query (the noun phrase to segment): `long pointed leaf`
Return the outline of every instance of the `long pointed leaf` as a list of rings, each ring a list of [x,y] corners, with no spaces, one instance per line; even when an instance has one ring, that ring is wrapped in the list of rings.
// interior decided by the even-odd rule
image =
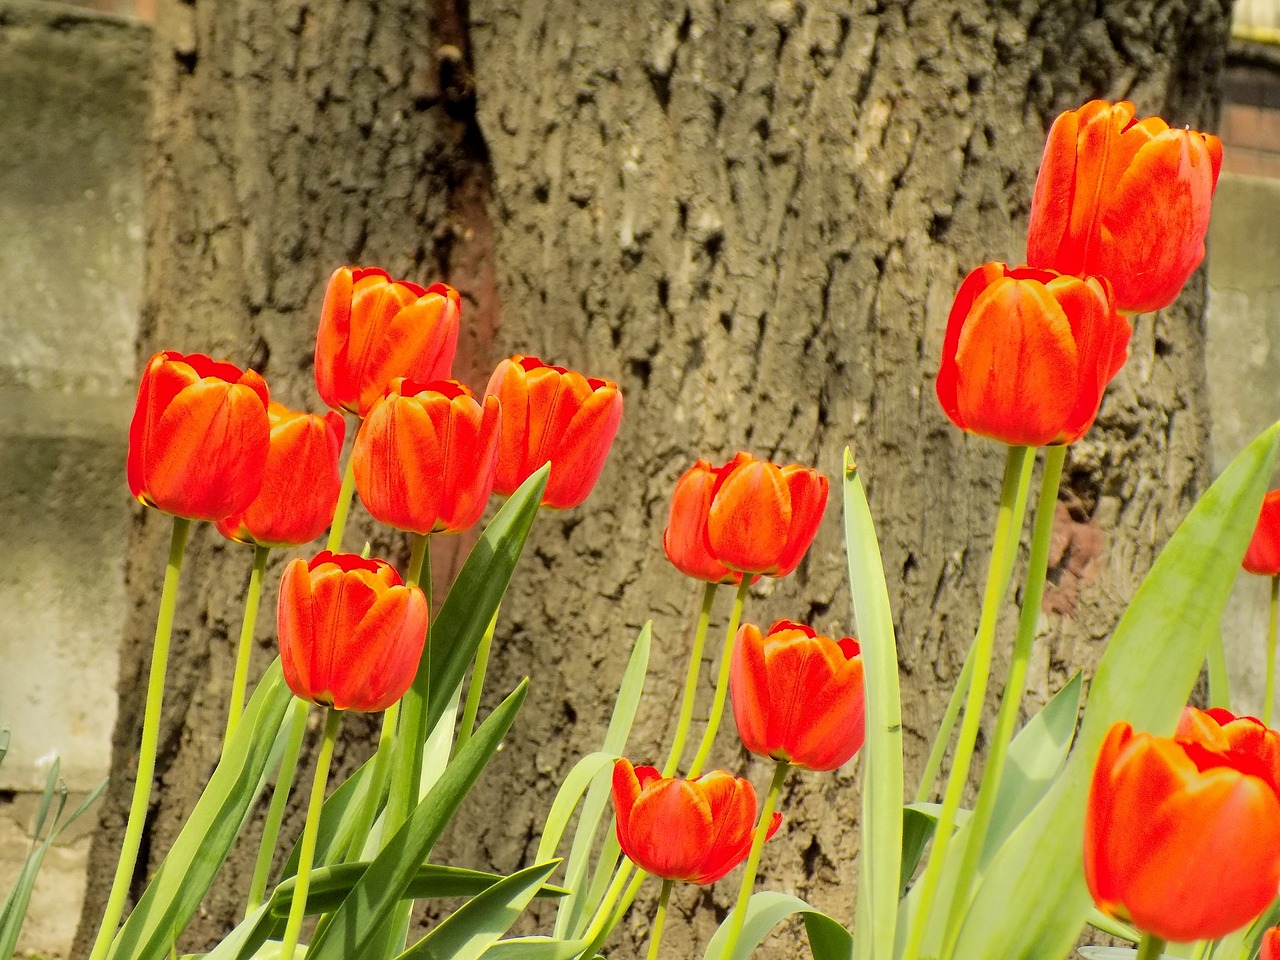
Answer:
[[[849,960],[853,952],[853,940],[848,931],[835,920],[796,897],[776,892],[767,891],[753,894],[748,903],[747,911],[739,939],[731,957],[724,955],[725,942],[732,915],[719,927],[709,944],[705,956],[707,960],[746,960],[777,924],[791,915],[800,915],[805,922],[812,960]]]

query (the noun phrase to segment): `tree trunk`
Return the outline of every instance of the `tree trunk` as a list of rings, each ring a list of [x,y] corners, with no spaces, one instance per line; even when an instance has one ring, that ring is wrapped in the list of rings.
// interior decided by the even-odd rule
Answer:
[[[653,667],[628,754],[652,763],[670,736],[699,591],[670,568],[659,547],[672,482],[696,456],[725,459],[740,447],[781,462],[816,463],[833,481],[833,500],[815,546],[795,576],[755,588],[746,617],[766,623],[784,615],[838,636],[853,633],[837,493],[843,447],[852,445],[869,482],[899,634],[909,779],[917,775],[975,624],[999,482],[1001,447],[954,430],[932,394],[947,311],[962,275],[985,259],[1020,261],[1032,183],[1048,123],[1090,97],[1128,98],[1175,124],[1212,129],[1228,29],[1228,0],[792,3],[437,0],[427,13],[407,0],[376,5],[203,0],[162,5],[157,25],[144,356],[161,347],[206,351],[257,366],[284,402],[316,408],[309,363],[324,278],[339,263],[376,263],[423,283],[443,277],[462,289],[468,341],[457,375],[479,388],[495,360],[516,350],[620,382],[627,401],[622,428],[598,490],[583,508],[541,517],[499,621],[488,703],[528,673],[534,682],[519,725],[435,857],[507,872],[528,861],[556,785],[573,760],[597,746],[635,632],[654,619]],[[1129,364],[1110,390],[1098,425],[1069,455],[1056,566],[1033,677],[1033,706],[1096,657],[1122,606],[1206,480],[1202,276],[1171,310],[1137,320]],[[145,868],[154,870],[215,760],[250,554],[203,529],[193,541],[183,593]],[[846,774],[793,776],[783,801],[788,823],[764,860],[762,886],[793,891],[838,917],[851,917],[856,849],[855,782]],[[82,941],[105,893],[129,792],[167,520],[140,509],[129,551],[129,589],[136,605],[123,659],[113,786],[94,853]],[[697,917],[670,925],[670,955],[695,956],[735,895],[731,884],[677,891],[678,913]],[[254,852],[243,844],[185,944],[199,950],[230,923]],[[726,722],[712,762],[765,780]],[[346,742],[348,765],[369,754],[373,725]],[[642,940],[648,925],[642,902],[621,936]],[[269,613],[257,633],[265,663],[275,635]],[[402,542],[376,532],[378,550]],[[793,956],[785,941],[765,954]]]

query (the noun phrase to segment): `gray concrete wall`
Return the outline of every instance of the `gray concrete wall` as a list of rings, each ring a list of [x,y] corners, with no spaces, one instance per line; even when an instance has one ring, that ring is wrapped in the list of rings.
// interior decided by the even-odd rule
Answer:
[[[106,774],[114,716],[118,642],[124,618],[123,551],[130,509],[124,463],[136,373],[134,353],[141,291],[142,251],[142,184],[149,29],[136,23],[33,0],[0,0],[0,291],[0,511],[0,722],[12,728],[11,748],[0,769],[0,788],[15,799],[0,806],[0,891],[5,891],[27,849],[35,799],[52,754],[59,754],[66,783],[77,793],[88,790]],[[75,930],[92,815],[47,860],[20,947],[48,955],[63,954]]]

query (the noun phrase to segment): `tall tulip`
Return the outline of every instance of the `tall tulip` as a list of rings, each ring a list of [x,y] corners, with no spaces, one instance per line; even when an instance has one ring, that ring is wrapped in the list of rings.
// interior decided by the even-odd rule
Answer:
[[[502,420],[495,491],[510,496],[534,471],[550,461],[551,469],[541,504],[561,510],[579,505],[587,498],[599,477],[620,422],[624,400],[615,382],[587,377],[559,366],[549,365],[535,357],[517,355],[497,365],[485,392],[501,400]]]
[[[859,644],[850,637],[838,641],[818,634],[811,627],[780,619],[764,635],[756,625],[747,623],[739,630],[733,652],[730,685],[734,714],[743,744],[753,753],[817,771],[832,771],[850,760],[865,741],[865,688]]]
[[[387,709],[404,695],[414,680],[425,643],[428,613],[425,595],[416,585],[405,586],[393,567],[384,561],[324,551],[308,562],[297,558],[287,566],[280,590],[278,613],[279,640],[284,677],[291,690],[302,699],[342,711],[379,712]]]
[[[281,404],[273,402],[269,404],[270,442],[261,488],[254,501],[242,510],[218,521],[217,528],[226,538],[268,547],[280,547],[306,544],[321,535],[332,520],[340,491],[339,463],[346,425],[341,415],[331,411],[322,416],[293,411]]]
[[[1064,273],[1105,277],[1113,284],[1117,308],[1124,313],[1148,312],[1170,305],[1204,256],[1211,201],[1222,164],[1222,145],[1217,137],[1185,129],[1172,129],[1158,116],[1136,121],[1133,103],[1095,100],[1057,117],[1050,131],[1032,201],[1028,240],[1028,263]]]
[[[248,507],[260,490],[269,446],[268,389],[260,374],[200,354],[184,355],[170,350],[153,355],[144,369],[130,430],[127,471],[130,490],[140,502],[179,517],[216,521]]]
[[[704,885],[716,882],[749,856],[757,811],[756,793],[750,782],[718,770],[692,780],[663,778],[655,767],[635,767],[627,759],[619,759],[614,766],[613,795],[617,824],[617,837],[622,851],[643,870],[663,878]],[[781,814],[773,814],[767,835],[772,837],[781,822]]]
[[[1107,282],[1057,274],[1048,270],[989,263],[971,272],[959,289],[948,320],[936,390],[946,416],[961,429],[1017,446],[1036,446],[1071,443],[1080,438],[1095,421],[1105,387],[1125,363],[1131,330],[1126,320],[1113,309]]]
[[[364,416],[397,376],[423,382],[450,378],[460,325],[460,299],[456,290],[440,282],[425,289],[407,281],[394,281],[382,269],[341,267],[331,276],[324,301],[315,352],[316,387],[325,403],[335,410],[346,410]]]
[[[356,437],[352,455],[357,491],[373,518],[397,528],[421,534],[465,530],[479,521],[492,490],[497,465],[500,419],[498,399],[486,396],[483,406],[466,387],[455,381],[437,381],[427,384],[397,378],[384,397],[374,405]]]
[[[664,550],[669,560],[681,573],[708,583],[740,583],[743,574],[728,568],[715,557],[709,541],[708,520],[720,471],[701,458],[678,479],[673,492],[668,524],[663,535]]]
[[[1238,720],[1224,711],[1186,714],[1172,739],[1134,731],[1128,723],[1116,722],[1105,738],[1094,771],[1085,820],[1084,867],[1087,884],[1100,909],[1158,938],[1181,942],[1222,937],[1252,920],[1274,900],[1280,884],[1280,804],[1275,734],[1253,720]]]

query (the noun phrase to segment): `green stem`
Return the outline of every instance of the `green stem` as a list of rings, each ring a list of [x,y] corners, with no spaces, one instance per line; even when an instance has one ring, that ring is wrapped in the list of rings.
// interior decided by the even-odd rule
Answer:
[[[305,914],[305,909],[316,845],[321,811],[335,742],[343,712],[329,708],[326,713],[324,736],[317,761],[300,849],[295,885],[280,955],[283,960],[293,960]]]
[[[943,956],[950,956],[963,918],[970,902],[969,888],[976,873],[994,811],[1009,747],[1020,711],[1043,598],[1059,486],[1066,453],[1065,444],[1046,448],[1043,473],[1035,514],[1026,583],[1024,587],[1019,623],[1008,675],[989,749],[978,796],[968,830],[968,838],[953,894]]]
[[[326,547],[330,551],[336,553],[341,552],[341,545],[350,510],[355,488],[354,461],[349,457],[344,474],[333,521],[331,525]]]
[[[183,557],[191,523],[188,518],[174,517],[168,558],[160,601],[149,675],[134,789],[120,855],[106,906],[90,960],[103,960],[114,938],[133,877],[149,804],[158,742],[165,677]]]
[[[488,665],[498,614],[496,609],[478,647],[454,749],[455,754],[467,744],[474,730]]]
[[[647,954],[647,960],[657,960],[658,954],[658,949],[665,922],[670,894],[674,882],[669,879],[664,879],[662,885],[656,914],[651,927],[649,947]]]
[[[245,610],[238,645],[222,751],[224,756],[228,745],[243,713],[254,634],[262,589],[262,585],[270,549],[264,546],[256,545],[245,605]]]
[[[903,960],[918,960],[933,906],[975,747],[991,666],[997,616],[1011,576],[1018,532],[1022,524],[1022,514],[1016,510],[1019,500],[1026,501],[1019,488],[1029,484],[1031,451],[1028,447],[1009,447],[1006,467],[978,629],[974,642],[974,668],[954,757],[935,831],[932,850],[922,879],[920,900],[903,955]]]
[[[752,895],[757,871],[763,848],[767,839],[773,813],[776,808],[782,786],[790,769],[788,761],[778,761],[776,765],[755,832],[742,881],[737,902],[731,920],[731,924],[721,956],[727,960],[732,959],[745,920],[748,904]]]
[[[273,859],[304,737],[308,713],[308,706],[305,701],[294,698],[287,737],[263,830],[252,876],[245,911],[246,917],[264,902]]]
[[[344,856],[345,863],[360,860],[383,799],[394,753],[394,741],[400,707],[398,702],[385,710],[377,748],[369,778],[369,785],[353,824],[349,845]]]
[[[588,942],[588,947],[578,956],[584,960],[594,958],[603,944],[632,903],[644,881],[649,876],[644,870],[637,870],[630,883],[626,885],[627,877],[635,865],[630,861],[624,858],[609,889],[584,937]],[[626,883],[625,891],[619,897],[619,892]]]
[[[933,788],[938,776],[961,706],[968,691],[973,671],[974,648],[972,644],[966,654],[961,672],[953,689],[930,752],[915,798],[915,802],[922,803],[929,801],[933,793]]]
[[[422,749],[428,732],[425,728],[429,674],[429,647],[424,645],[423,657],[413,684],[401,701],[390,789],[386,808],[382,840],[384,848],[417,805],[421,777]],[[413,534],[410,561],[405,581],[407,585],[427,584],[429,605],[430,566],[427,534]]]
[[[706,636],[711,612],[718,584],[709,582],[704,585],[702,603],[694,636],[681,703],[678,722],[670,752],[662,772],[664,778],[674,776],[678,769],[691,723]]]
[[[727,698],[733,647],[751,577],[745,573],[735,595],[723,649],[721,663],[711,711],[697,754],[687,775],[688,780],[699,776],[711,752]]]
[[[1277,623],[1280,612],[1280,575],[1272,577],[1270,597],[1269,625],[1267,643],[1265,685],[1263,719],[1266,726],[1270,727],[1272,722],[1275,686],[1275,660],[1277,640]]]
[[[1167,942],[1150,934],[1144,934],[1136,953],[1135,960],[1160,960]]]

